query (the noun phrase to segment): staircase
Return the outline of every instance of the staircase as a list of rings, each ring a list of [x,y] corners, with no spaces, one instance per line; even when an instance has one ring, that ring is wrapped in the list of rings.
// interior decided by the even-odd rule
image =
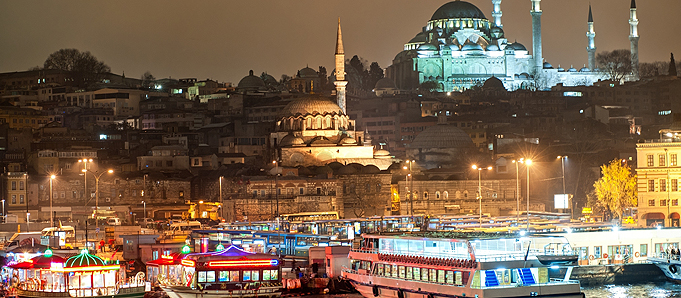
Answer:
[[[491,270],[487,270],[486,272],[485,270],[485,286],[488,287],[494,287],[499,286],[498,280],[495,271]]]
[[[523,285],[531,285],[536,284],[530,268],[518,268],[518,273]]]

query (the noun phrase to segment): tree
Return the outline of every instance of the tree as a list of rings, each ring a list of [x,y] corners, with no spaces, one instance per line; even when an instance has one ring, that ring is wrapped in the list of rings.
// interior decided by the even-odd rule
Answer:
[[[328,83],[329,83],[327,75],[327,71],[325,67],[323,66],[319,66],[318,69],[319,70],[318,72],[320,80],[320,86],[322,90],[328,90],[329,88]]]
[[[673,76],[677,76],[677,72],[676,63],[674,58],[673,53],[671,53],[671,57],[670,59],[668,71],[668,75]]]
[[[71,72],[75,82],[80,87],[86,87],[94,83],[98,82],[102,74],[110,72],[110,67],[100,61],[88,51],[82,52],[76,49],[61,49],[50,54],[44,63],[44,69],[56,69]]]
[[[435,81],[429,80],[430,81],[425,81],[420,85],[419,90],[423,92],[431,92],[438,91],[440,87],[439,88],[439,84]]]
[[[622,164],[621,160],[615,159],[608,164],[601,166],[602,177],[594,183],[594,190],[597,200],[601,205],[620,220],[625,209],[626,208],[637,206],[637,180],[636,175],[633,175],[629,167]]]
[[[631,51],[623,49],[619,49],[608,52],[602,52],[597,54],[597,60],[600,70],[613,81],[621,81],[625,75],[630,74],[632,70],[631,59]]]
[[[668,63],[663,61],[657,61],[649,63],[639,63],[639,76],[642,78],[648,78],[667,74],[668,68]]]
[[[154,84],[155,80],[155,77],[149,72],[151,71],[146,71],[141,77],[142,83],[142,87],[147,88],[152,88]]]
[[[384,74],[383,70],[379,65],[377,62],[372,62],[370,65],[368,73],[367,86],[367,90],[372,90],[380,79],[384,78]]]

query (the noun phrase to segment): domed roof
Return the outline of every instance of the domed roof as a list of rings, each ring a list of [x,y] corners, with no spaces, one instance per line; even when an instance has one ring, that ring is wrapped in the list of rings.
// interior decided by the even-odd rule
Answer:
[[[71,257],[67,259],[64,263],[64,268],[73,267],[80,267],[99,266],[103,266],[106,264],[99,256],[89,254],[85,249],[79,254]]]
[[[265,84],[264,82],[260,77],[254,76],[253,71],[254,70],[250,70],[249,75],[245,77],[240,80],[237,86],[237,88],[244,89],[256,89],[265,88]]]
[[[469,2],[456,0],[445,4],[438,8],[432,16],[430,20],[452,19],[463,18],[486,19],[484,13],[477,7]]]
[[[389,158],[390,156],[390,152],[384,149],[379,149],[374,152],[374,158]]]
[[[427,44],[421,44],[423,45],[419,46],[418,51],[436,51],[437,49],[437,47],[431,44],[425,43]]]
[[[377,174],[381,172],[381,171],[377,166],[373,165],[367,165],[363,167],[361,171],[364,174]]]
[[[443,124],[440,124],[428,127],[426,130],[418,134],[410,146],[412,148],[422,148],[426,149],[437,148],[468,148],[474,146],[474,143],[467,133],[460,129],[451,125]]]
[[[483,86],[483,90],[490,89],[505,90],[505,85],[504,87],[503,82],[499,79],[493,76],[492,76],[484,82]]]
[[[305,143],[302,138],[289,134],[289,135],[284,136],[281,140],[279,145],[284,147],[293,146],[297,146],[304,145]]]
[[[280,113],[280,118],[283,118],[291,116],[308,115],[342,114],[341,108],[337,104],[326,98],[318,95],[311,95],[299,98],[292,101],[284,107]]]
[[[351,165],[346,165],[338,169],[337,173],[340,175],[348,175],[357,173],[357,169],[353,166]]]
[[[483,51],[483,49],[481,45],[475,43],[467,42],[461,49],[461,51]]]
[[[588,72],[592,71],[587,67],[585,66],[578,71],[580,72]]]
[[[500,49],[497,45],[493,44],[490,44],[487,48],[488,51],[499,51]]]
[[[314,69],[308,67],[301,69],[298,73],[300,78],[318,78],[318,74]]]
[[[324,166],[318,167],[315,169],[315,173],[318,174],[326,174],[333,173],[333,172],[332,168],[326,165]]]
[[[460,51],[460,49],[458,45],[454,44],[453,44],[449,46],[451,51]]]
[[[504,30],[498,27],[494,27],[490,29],[490,33],[491,37],[495,39],[499,39],[504,37]]]
[[[566,70],[563,68],[559,65],[560,66],[556,69],[560,72],[564,72]]]
[[[546,62],[544,62],[543,65],[543,69],[553,69],[553,67],[550,63]]]
[[[341,140],[339,144],[342,145],[353,145],[357,143],[357,141],[353,138],[346,136]]]
[[[567,71],[568,72],[577,72],[577,68],[576,70],[575,68],[571,66]]]
[[[393,80],[389,78],[385,77],[379,80],[378,80],[374,88],[375,89],[397,89],[395,84]]]
[[[527,51],[526,47],[520,43],[516,42],[508,44],[508,46],[517,51]]]
[[[426,42],[426,34],[423,32],[419,32],[415,37],[411,39],[408,43],[421,43]]]

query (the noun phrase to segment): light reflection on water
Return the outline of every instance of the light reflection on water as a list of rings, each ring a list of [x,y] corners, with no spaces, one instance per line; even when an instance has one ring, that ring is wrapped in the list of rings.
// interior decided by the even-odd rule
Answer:
[[[603,297],[612,298],[644,297],[656,298],[681,297],[681,285],[670,282],[660,282],[656,283],[646,283],[626,285],[606,285],[595,287],[590,287],[582,288],[587,297],[599,298]]]

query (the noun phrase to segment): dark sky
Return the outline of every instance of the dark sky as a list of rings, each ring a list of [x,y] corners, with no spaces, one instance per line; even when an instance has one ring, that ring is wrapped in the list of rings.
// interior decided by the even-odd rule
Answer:
[[[42,64],[49,54],[61,48],[73,48],[90,52],[110,66],[114,73],[124,73],[129,77],[139,77],[147,70],[157,77],[212,79],[236,83],[252,69],[258,74],[265,71],[278,78],[283,74],[293,75],[307,65],[316,69],[320,64],[332,70],[337,17],[341,17],[346,56],[358,55],[385,68],[408,40],[421,30],[437,8],[448,1],[420,0],[356,0],[336,1],[314,0],[242,0],[189,1],[185,0],[152,0],[78,1],[0,0],[0,72],[21,71]],[[581,67],[586,61],[586,24],[589,1],[593,7],[598,52],[629,47],[628,34],[629,0],[543,0],[542,11],[544,58],[554,65]],[[670,52],[676,52],[681,60],[681,39],[676,36],[681,29],[681,0],[638,0],[641,62],[668,61]],[[504,30],[509,41],[517,40],[531,50],[530,0],[502,0]],[[479,7],[491,20],[491,0],[468,0]]]

